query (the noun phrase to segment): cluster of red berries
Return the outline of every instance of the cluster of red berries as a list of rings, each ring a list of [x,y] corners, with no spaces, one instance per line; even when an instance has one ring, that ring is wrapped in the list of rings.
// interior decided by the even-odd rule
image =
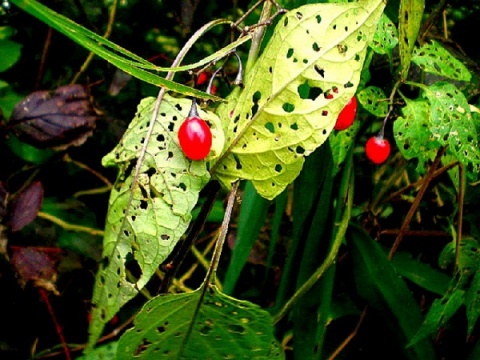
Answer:
[[[380,164],[386,161],[389,155],[391,150],[389,141],[383,137],[383,131],[379,135],[370,137],[367,142],[365,147],[365,151],[367,158],[371,161],[376,164]],[[339,131],[344,130],[350,127],[353,123],[355,119],[357,108],[357,101],[355,95],[346,105],[339,115],[336,122],[334,129]]]

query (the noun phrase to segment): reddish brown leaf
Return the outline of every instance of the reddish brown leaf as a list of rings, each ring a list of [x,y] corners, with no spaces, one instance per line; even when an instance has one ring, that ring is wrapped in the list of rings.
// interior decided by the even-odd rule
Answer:
[[[99,112],[94,108],[91,97],[85,86],[76,84],[60,87],[53,92],[45,91],[33,92],[18,104],[15,108],[10,119],[9,125],[17,136],[24,141],[38,147],[46,147],[65,148],[72,145],[81,145],[92,134]]]
[[[0,180],[0,222],[1,222],[6,213],[7,201],[7,199],[8,193],[4,187],[2,182]]]
[[[34,286],[45,288],[50,291],[56,292],[54,285],[57,275],[56,264],[58,260],[51,255],[46,253],[45,251],[39,250],[33,247],[14,247],[11,262],[18,274],[19,283],[24,286],[29,282],[33,282]]]
[[[42,183],[38,181],[31,184],[15,197],[11,205],[11,210],[9,224],[12,232],[18,231],[35,219],[41,206],[44,194]]]

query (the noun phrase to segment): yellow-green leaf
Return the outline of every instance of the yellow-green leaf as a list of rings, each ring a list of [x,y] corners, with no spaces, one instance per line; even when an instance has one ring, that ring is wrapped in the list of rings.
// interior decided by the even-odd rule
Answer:
[[[250,179],[259,193],[270,200],[281,193],[286,186],[294,180],[303,166],[304,158],[322,144],[330,133],[340,112],[356,91],[368,44],[372,37],[385,4],[382,0],[366,1],[351,3],[305,5],[287,13],[279,22],[265,50],[246,77],[244,90],[229,97],[229,103],[220,110],[221,117],[229,120],[226,130],[226,148],[223,156],[213,167],[215,177],[227,186],[238,179]]]

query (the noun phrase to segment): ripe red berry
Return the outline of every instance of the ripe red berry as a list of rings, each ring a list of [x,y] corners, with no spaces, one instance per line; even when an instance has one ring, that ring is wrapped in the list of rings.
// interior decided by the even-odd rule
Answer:
[[[204,71],[199,73],[197,78],[196,81],[196,85],[198,86],[202,85],[208,81],[209,74],[206,72]]]
[[[203,160],[209,153],[212,146],[212,133],[207,123],[202,119],[196,116],[187,117],[181,125],[178,132],[178,137],[180,146],[186,157],[192,160]]]
[[[366,155],[369,160],[376,164],[380,164],[387,160],[391,150],[389,141],[380,136],[374,136],[369,138],[366,144],[365,149]]]
[[[350,100],[345,106],[338,116],[336,123],[334,127],[335,130],[344,130],[350,127],[353,123],[355,119],[357,108],[357,101],[355,96],[350,99]]]

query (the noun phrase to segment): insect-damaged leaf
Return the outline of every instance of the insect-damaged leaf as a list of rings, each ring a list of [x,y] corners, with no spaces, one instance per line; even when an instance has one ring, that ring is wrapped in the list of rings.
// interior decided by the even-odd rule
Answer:
[[[20,192],[11,204],[11,212],[9,222],[10,227],[13,232],[20,230],[35,219],[41,206],[44,192],[41,182],[36,181]]]
[[[184,155],[179,147],[176,134],[180,125],[187,115],[191,105],[191,100],[165,96],[154,125],[152,137],[148,138],[148,129],[154,109],[155,98],[148,98],[141,101],[136,115],[117,147],[102,160],[105,166],[119,166],[119,175],[110,196],[103,246],[103,261],[96,278],[93,297],[94,305],[90,327],[90,344],[93,344],[100,335],[104,325],[127,302],[131,299],[143,288],[160,264],[165,260],[187,228],[191,219],[191,212],[197,201],[199,192],[210,178],[205,161],[189,161]],[[212,125],[212,133],[214,137],[211,156],[223,147],[222,135],[215,129],[220,128],[217,116],[200,111],[200,116]],[[145,142],[148,142],[138,177],[134,179],[135,167]]]
[[[234,93],[228,98],[229,102],[219,110],[221,117],[229,120],[226,136],[227,147],[220,161],[214,165],[215,175],[226,187],[239,178],[250,179],[260,194],[270,199],[278,195],[299,173],[303,165],[304,158],[324,142],[330,133],[340,112],[356,91],[368,44],[374,32],[384,6],[383,0],[350,3],[306,5],[287,13],[279,22],[269,43],[263,53],[245,79],[245,88],[240,94]]]
[[[201,289],[190,293],[158,296],[147,303],[135,319],[134,328],[126,332],[119,341],[117,351],[116,360],[129,359],[186,359],[190,360],[217,359],[283,359],[284,355],[275,339],[273,334],[272,319],[268,313],[252,303],[231,298],[223,294],[214,287],[206,289],[204,296]]]

